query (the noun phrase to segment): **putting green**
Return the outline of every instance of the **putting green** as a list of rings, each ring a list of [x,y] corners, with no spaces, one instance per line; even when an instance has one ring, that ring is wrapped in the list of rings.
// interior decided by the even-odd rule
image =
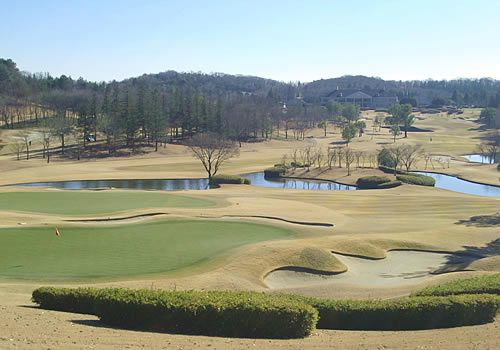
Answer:
[[[111,191],[81,192],[80,191],[60,192],[48,191],[46,192],[10,192],[0,193],[0,210],[8,210],[57,214],[72,215],[104,214],[108,213],[141,208],[162,208],[171,207],[180,208],[203,207],[215,205],[215,203],[206,200],[167,193],[139,192]]]
[[[61,237],[57,237],[53,227],[17,228],[0,229],[0,276],[14,279],[57,280],[88,279],[143,275],[168,272],[203,263],[230,249],[260,241],[290,237],[294,232],[277,227],[257,224],[214,221],[187,221],[183,220],[121,226],[95,227],[58,227]]]

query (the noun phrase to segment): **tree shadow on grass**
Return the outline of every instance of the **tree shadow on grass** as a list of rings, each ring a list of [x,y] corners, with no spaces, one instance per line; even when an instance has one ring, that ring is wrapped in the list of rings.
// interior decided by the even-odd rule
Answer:
[[[480,247],[470,246],[463,246],[464,249],[451,254],[446,257],[445,265],[434,271],[434,273],[441,273],[464,270],[467,270],[467,267],[474,261],[484,258],[489,257],[496,256],[500,255],[500,237],[488,243],[484,246]]]
[[[333,141],[329,143],[332,145],[343,145],[347,144],[347,141]]]
[[[499,227],[500,229],[500,212],[496,212],[498,213],[491,215],[487,215],[473,216],[469,218],[471,219],[465,220],[460,220],[456,222],[455,223],[455,224],[460,225],[464,225],[470,227]]]

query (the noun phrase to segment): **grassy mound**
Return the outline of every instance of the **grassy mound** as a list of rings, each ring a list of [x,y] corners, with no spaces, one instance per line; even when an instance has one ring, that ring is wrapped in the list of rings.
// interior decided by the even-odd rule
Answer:
[[[149,192],[105,191],[84,192],[80,191],[46,191],[42,192],[8,192],[0,193],[0,210],[48,213],[52,214],[73,215],[103,214],[127,210],[142,208],[190,208],[205,207],[215,205],[214,202],[196,198],[167,193]]]
[[[21,227],[0,229],[0,276],[18,279],[37,279],[64,280],[106,278],[163,273],[209,262],[213,258],[229,250],[244,245],[267,240],[280,239],[294,235],[292,231],[269,225],[205,220],[170,220],[140,224],[97,226],[68,226],[58,227],[61,237],[56,237],[54,227]]]
[[[327,250],[322,249],[314,247],[308,247],[301,250],[289,258],[288,262],[291,266],[325,272],[338,272],[344,270],[343,264],[338,260]]]
[[[441,296],[467,294],[493,294],[500,295],[500,274],[492,274],[490,275],[486,275],[452,281],[439,285],[426,288],[412,293],[412,296]]]
[[[210,185],[231,184],[251,184],[251,180],[247,178],[234,175],[227,175],[219,174],[221,175],[216,175],[212,177],[210,181]]]
[[[389,178],[384,176],[365,176],[367,177],[362,177],[357,180],[356,184],[359,189],[379,189],[396,187],[402,184],[400,181],[393,181]]]
[[[152,331],[232,337],[273,338],[298,338],[307,336],[314,330],[317,319],[317,311],[305,303],[276,295],[252,292],[192,291],[164,291],[113,289],[69,289],[48,287],[38,289],[33,292],[33,301],[40,304],[42,308],[93,314],[97,315],[104,323],[115,326]]]

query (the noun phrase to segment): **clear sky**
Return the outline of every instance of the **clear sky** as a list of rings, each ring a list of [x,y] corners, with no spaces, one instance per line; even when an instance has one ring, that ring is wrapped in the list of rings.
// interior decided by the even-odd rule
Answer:
[[[13,59],[21,70],[32,72],[48,72],[55,76],[64,74],[96,81],[120,80],[125,78],[169,70],[213,72],[253,75],[285,81],[309,81],[356,74],[399,80],[418,79],[442,79],[491,77],[500,80],[500,0],[360,0],[354,1],[320,0],[252,0],[160,1],[52,0],[14,1],[0,0],[0,57]]]

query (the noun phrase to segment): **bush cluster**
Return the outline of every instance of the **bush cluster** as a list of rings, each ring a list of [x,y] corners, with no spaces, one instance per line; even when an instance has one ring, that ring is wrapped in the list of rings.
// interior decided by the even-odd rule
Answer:
[[[269,294],[250,292],[233,292],[211,291],[206,292],[190,291],[169,291],[110,289],[91,289],[39,288],[33,292],[33,301],[39,303],[41,307],[55,310],[87,313],[97,315],[104,323],[115,326],[152,331],[232,337],[273,338],[296,338],[308,336],[315,328],[318,312],[312,307],[301,301]],[[80,305],[74,308],[74,304]]]
[[[308,166],[298,161],[297,162],[293,161],[292,161],[290,165],[291,167],[296,168],[303,168]]]
[[[485,275],[452,281],[435,286],[425,288],[416,292],[412,293],[412,296],[441,296],[467,294],[491,294],[500,295],[500,274],[493,274],[491,275]]]
[[[400,170],[396,170],[397,178],[399,181],[411,184],[426,186],[435,186],[435,179],[429,176],[421,174],[417,174]],[[389,167],[381,165],[380,164],[379,169],[386,173],[394,174],[394,168]]]
[[[211,177],[210,183],[211,185],[228,184],[251,184],[251,180],[247,178],[242,177],[235,175],[225,175],[222,174]]]
[[[389,178],[384,176],[368,176],[366,177],[362,177],[357,180],[356,184],[358,188],[363,189],[380,189],[396,187],[402,184],[400,181],[393,181]]]
[[[371,330],[410,330],[440,328],[452,327],[492,322],[500,305],[499,297],[486,294],[479,295],[461,295],[441,297],[430,296],[406,298],[390,300],[336,300],[310,299],[305,301],[319,311],[318,329]]]
[[[429,176],[424,175],[420,174],[406,173],[408,174],[401,174],[396,176],[398,180],[399,180],[406,183],[424,186],[434,186],[435,184],[435,179]]]
[[[264,170],[264,176],[267,177],[279,177],[284,174],[286,170],[284,167],[280,166],[281,167],[273,166],[275,167],[268,168]]]

